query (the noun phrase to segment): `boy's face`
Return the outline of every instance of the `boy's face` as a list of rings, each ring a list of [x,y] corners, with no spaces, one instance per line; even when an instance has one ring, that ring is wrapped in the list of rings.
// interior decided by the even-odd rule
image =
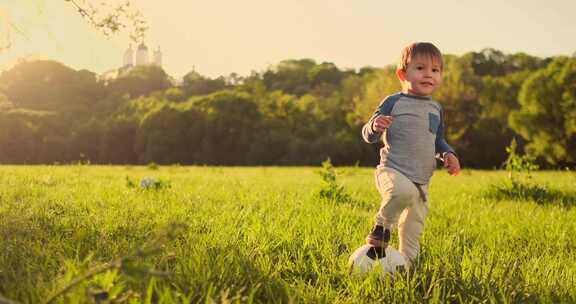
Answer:
[[[412,95],[421,96],[429,96],[441,85],[442,79],[442,74],[441,65],[439,60],[430,56],[425,56],[414,56],[408,64],[405,70],[397,70],[397,75],[401,81],[404,92]]]

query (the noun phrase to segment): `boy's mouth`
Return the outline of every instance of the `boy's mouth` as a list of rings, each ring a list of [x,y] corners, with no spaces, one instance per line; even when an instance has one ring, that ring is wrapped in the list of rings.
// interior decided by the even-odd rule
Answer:
[[[433,83],[431,82],[421,82],[421,85],[428,86],[433,86]]]

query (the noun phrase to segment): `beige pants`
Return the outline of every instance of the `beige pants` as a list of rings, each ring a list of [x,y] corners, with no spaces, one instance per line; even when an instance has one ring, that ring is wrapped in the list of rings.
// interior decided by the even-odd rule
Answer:
[[[409,263],[413,262],[419,253],[420,247],[419,241],[423,230],[424,224],[428,211],[428,184],[417,186],[405,176],[396,170],[391,168],[380,168],[376,170],[376,184],[382,198],[381,206],[376,216],[376,223],[392,231],[393,225],[398,225],[399,245],[399,250],[405,257]]]

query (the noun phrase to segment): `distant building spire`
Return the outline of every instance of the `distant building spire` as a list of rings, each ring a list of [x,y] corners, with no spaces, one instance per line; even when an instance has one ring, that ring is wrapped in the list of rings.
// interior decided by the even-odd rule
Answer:
[[[143,43],[140,43],[136,52],[136,65],[144,65],[148,64],[149,60],[148,50],[147,46]]]
[[[130,44],[128,49],[125,51],[123,61],[123,67],[132,66],[134,65],[134,50],[132,49],[132,45]]]
[[[159,46],[155,52],[154,51],[153,62],[154,64],[160,67],[162,66],[162,53],[160,49],[160,47]]]

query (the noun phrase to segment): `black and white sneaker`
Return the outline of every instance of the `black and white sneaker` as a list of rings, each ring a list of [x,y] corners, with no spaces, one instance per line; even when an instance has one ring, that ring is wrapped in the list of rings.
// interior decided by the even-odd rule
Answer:
[[[366,238],[366,242],[371,245],[375,247],[377,247],[386,248],[390,240],[390,230],[388,229],[384,229],[384,227],[380,225],[375,225],[370,233]]]

